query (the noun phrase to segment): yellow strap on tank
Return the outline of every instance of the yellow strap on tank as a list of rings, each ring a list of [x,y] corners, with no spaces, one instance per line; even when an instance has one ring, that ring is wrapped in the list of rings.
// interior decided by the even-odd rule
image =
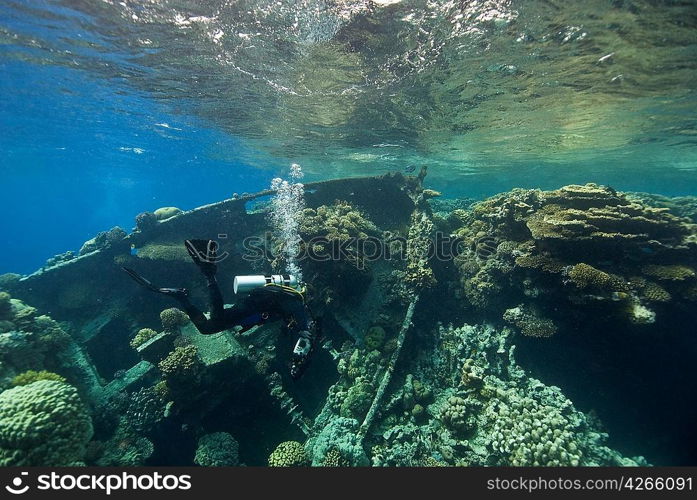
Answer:
[[[289,286],[276,284],[274,283],[268,283],[263,286],[272,286],[280,288],[284,290],[285,291],[293,293],[299,295],[300,297],[303,301],[304,303],[305,297],[306,287],[304,286],[299,290]]]

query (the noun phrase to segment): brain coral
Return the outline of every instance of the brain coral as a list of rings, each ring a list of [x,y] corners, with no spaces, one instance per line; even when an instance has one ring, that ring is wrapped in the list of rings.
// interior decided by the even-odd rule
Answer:
[[[269,458],[269,466],[274,467],[298,467],[307,465],[308,463],[307,457],[303,445],[296,441],[287,441],[279,444],[275,450],[271,454]]]
[[[75,464],[83,459],[87,443],[91,437],[93,430],[91,420],[75,388],[63,382],[48,380],[43,380],[4,391],[0,395],[0,466],[66,466]]]

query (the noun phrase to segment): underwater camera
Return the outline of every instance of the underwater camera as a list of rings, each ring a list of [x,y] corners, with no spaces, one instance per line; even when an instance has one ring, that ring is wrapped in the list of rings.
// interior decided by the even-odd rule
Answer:
[[[233,286],[234,292],[235,294],[248,292],[256,288],[269,284],[282,285],[294,288],[298,286],[298,281],[296,276],[286,274],[284,275],[253,275],[235,276]]]

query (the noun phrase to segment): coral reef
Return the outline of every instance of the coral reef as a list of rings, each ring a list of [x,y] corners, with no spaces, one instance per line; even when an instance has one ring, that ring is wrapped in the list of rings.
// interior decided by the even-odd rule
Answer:
[[[87,444],[93,433],[90,417],[75,388],[69,384],[52,380],[40,380],[27,385],[19,386],[0,393],[0,466],[62,466],[77,465],[83,460]]]
[[[580,394],[576,380],[608,372],[611,346],[629,359],[644,351],[676,348],[680,323],[691,324],[697,299],[697,241],[694,222],[679,217],[687,213],[598,185],[570,186],[551,191],[517,189],[477,203],[431,199],[437,193],[422,189],[416,177],[400,180],[393,198],[383,200],[384,187],[365,195],[350,182],[350,189],[306,190],[307,207],[282,224],[318,246],[345,245],[340,259],[299,261],[308,286],[308,300],[327,334],[302,384],[290,385],[287,373],[288,338],[279,338],[277,325],[264,325],[245,334],[228,331],[203,337],[178,308],[162,309],[161,297],[152,296],[152,303],[118,287],[133,285],[114,264],[136,263],[157,284],[169,279],[190,289],[197,303],[203,293],[180,242],[202,228],[223,227],[241,236],[267,234],[271,205],[243,206],[253,195],[182,213],[175,208],[139,215],[134,234],[101,233],[67,264],[57,262],[34,276],[0,279],[0,286],[21,298],[36,296],[39,285],[55,275],[56,287],[32,307],[0,291],[0,391],[0,463],[23,465],[156,465],[164,458],[202,466],[240,466],[240,448],[248,465],[293,466],[579,466],[647,464],[641,457],[627,457],[607,446],[608,437],[596,416],[579,411],[565,394]],[[454,261],[432,259],[432,239],[437,230],[455,235],[459,252]],[[359,239],[384,235],[392,258],[370,261]],[[83,277],[104,268],[106,286],[97,302],[95,287]],[[655,395],[677,381],[667,372],[645,392]],[[239,258],[220,262],[221,273],[240,273]],[[289,258],[285,253],[280,260],[264,259],[257,271],[266,273]],[[565,373],[563,364],[575,356],[587,371]],[[270,242],[283,253],[293,241],[274,236]],[[644,362],[638,371],[624,374],[634,385],[648,366]],[[531,362],[549,354],[549,367]],[[138,326],[155,325],[159,315],[164,331]],[[255,432],[262,425],[270,425],[272,432]],[[49,310],[61,323],[41,314]],[[35,430],[25,422],[40,422]]]
[[[451,219],[462,224],[453,231],[463,242],[464,251],[455,260],[461,276],[461,295],[469,306],[483,312],[494,321],[498,315],[519,328],[526,335],[548,337],[585,308],[588,317],[594,318],[597,307],[605,307],[605,316],[631,324],[659,321],[662,313],[679,306],[682,291],[695,280],[694,264],[697,260],[697,246],[694,242],[695,226],[690,220],[671,214],[666,208],[652,206],[647,202],[595,184],[567,186],[551,191],[517,189],[474,204],[470,212]],[[661,310],[652,311],[655,317],[647,313],[649,303],[663,303]],[[477,243],[486,240],[485,249]],[[493,241],[499,242],[494,250]]]
[[[269,457],[268,463],[270,467],[298,467],[308,465],[308,462],[303,445],[296,441],[287,441],[279,444],[271,454]]]
[[[214,432],[216,433],[206,434],[199,439],[195,455],[194,462],[198,465],[206,467],[214,467],[235,466],[239,465],[239,459],[238,455],[239,445],[231,434],[224,432]]]
[[[98,456],[93,459],[96,465],[104,467],[110,466],[131,467],[145,465],[146,462],[154,452],[154,445],[150,440],[137,433],[122,419],[118,424],[113,436],[107,441],[99,444]]]

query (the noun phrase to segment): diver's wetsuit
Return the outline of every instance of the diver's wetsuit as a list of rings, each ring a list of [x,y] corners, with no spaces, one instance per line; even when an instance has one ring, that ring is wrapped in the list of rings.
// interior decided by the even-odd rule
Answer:
[[[267,285],[253,290],[230,308],[224,308],[224,302],[220,289],[214,276],[206,278],[210,303],[210,318],[206,317],[189,299],[188,295],[177,295],[176,298],[201,334],[212,334],[238,326],[244,331],[254,326],[263,324],[271,321],[282,320],[292,333],[311,330],[311,321],[305,304],[301,294],[277,285]]]
[[[130,268],[123,268],[137,283],[154,292],[170,296],[178,301],[200,333],[206,335],[216,333],[239,326],[244,331],[254,326],[282,319],[286,331],[299,336],[293,352],[290,374],[295,380],[302,375],[319,340],[319,325],[312,318],[303,296],[300,292],[289,287],[274,284],[270,284],[254,289],[229,308],[225,308],[223,298],[215,276],[217,268],[215,263],[217,244],[212,240],[186,240],[185,244],[189,253],[206,278],[210,304],[210,319],[190,301],[188,291],[182,288],[159,288]]]

